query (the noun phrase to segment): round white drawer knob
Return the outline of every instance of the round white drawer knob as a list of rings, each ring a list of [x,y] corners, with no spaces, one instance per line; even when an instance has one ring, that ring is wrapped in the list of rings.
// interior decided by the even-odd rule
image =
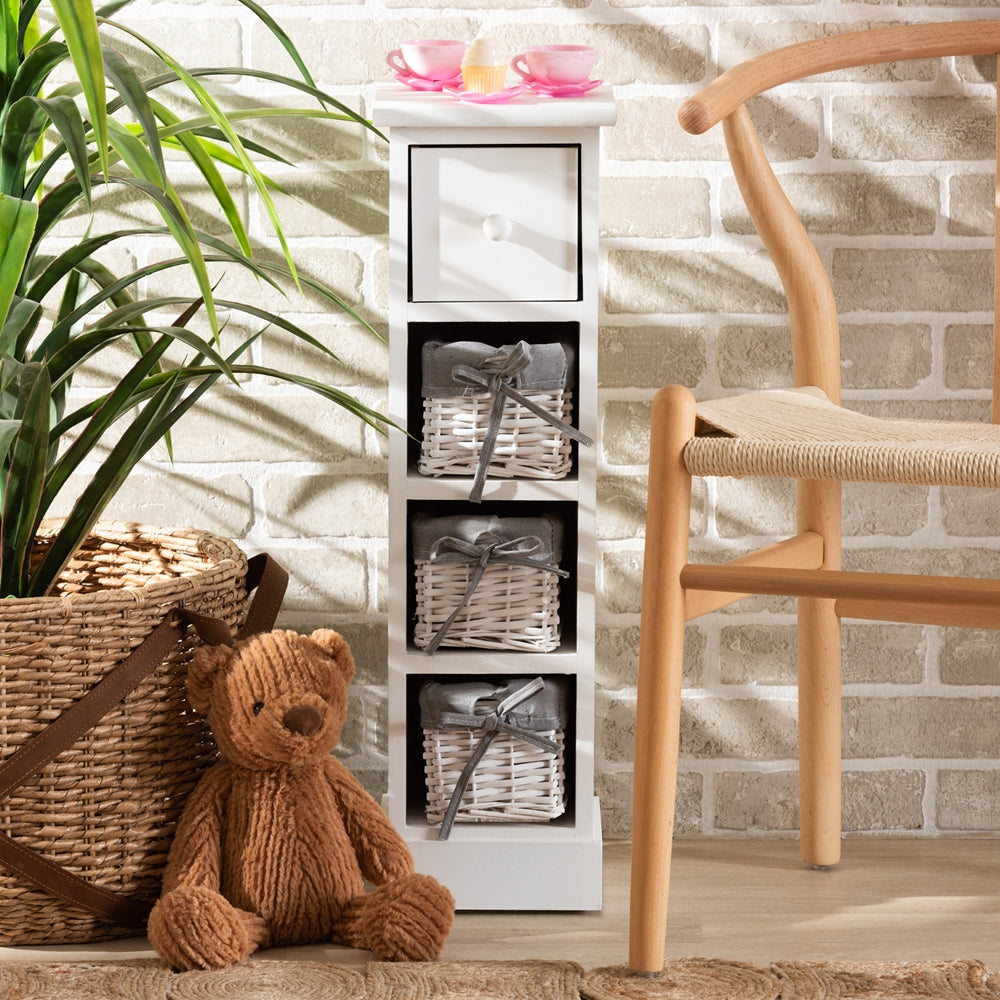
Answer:
[[[510,235],[512,231],[512,225],[510,219],[506,216],[500,213],[494,213],[489,215],[484,219],[482,228],[487,239],[496,242],[506,240]]]

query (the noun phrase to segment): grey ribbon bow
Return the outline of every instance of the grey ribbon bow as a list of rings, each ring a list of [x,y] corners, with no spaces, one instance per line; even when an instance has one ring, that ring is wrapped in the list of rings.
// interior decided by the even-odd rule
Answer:
[[[455,365],[451,372],[453,380],[473,389],[485,390],[493,395],[493,403],[479,457],[475,476],[469,498],[471,502],[481,502],[484,485],[496,443],[507,397],[511,399],[546,421],[562,433],[584,445],[591,446],[594,440],[550,413],[511,385],[517,375],[526,369],[531,360],[530,346],[522,340],[508,353],[502,349],[484,357],[477,367],[466,365]]]
[[[489,532],[483,532],[474,543],[452,536],[445,536],[435,541],[430,550],[429,557],[431,563],[472,562],[476,563],[465,592],[459,604],[440,627],[426,647],[425,652],[431,655],[435,652],[461,612],[467,605],[491,562],[527,566],[554,573],[564,578],[570,574],[556,565],[533,558],[544,546],[539,536],[525,536],[504,542]]]
[[[536,733],[510,724],[506,718],[509,712],[544,688],[544,680],[539,676],[499,703],[494,712],[487,715],[467,715],[460,713],[447,713],[442,720],[444,728],[479,729],[483,734],[457,781],[439,830],[439,841],[448,839],[467,786],[476,768],[497,735],[505,733],[516,737],[553,754],[558,752],[559,744]]]

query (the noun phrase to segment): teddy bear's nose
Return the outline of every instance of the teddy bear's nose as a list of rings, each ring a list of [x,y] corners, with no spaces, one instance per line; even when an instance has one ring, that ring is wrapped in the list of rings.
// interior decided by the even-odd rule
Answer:
[[[309,737],[315,735],[322,727],[323,721],[319,712],[313,708],[306,706],[298,706],[289,710],[283,717],[283,724],[290,732]]]

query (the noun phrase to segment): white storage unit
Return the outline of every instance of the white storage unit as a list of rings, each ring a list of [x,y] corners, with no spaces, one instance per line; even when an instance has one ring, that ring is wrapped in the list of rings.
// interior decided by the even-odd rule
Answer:
[[[593,440],[597,431],[597,277],[599,128],[615,122],[615,104],[607,86],[575,99],[522,97],[509,104],[472,104],[391,84],[378,89],[373,118],[377,126],[390,129],[390,415],[410,431],[409,439],[395,431],[390,438],[389,641],[389,816],[413,852],[418,870],[434,875],[451,889],[461,910],[593,910],[601,907],[601,821],[594,785],[594,526],[596,498],[594,449],[572,441],[572,465],[552,479],[504,476],[499,467],[485,479],[481,502],[470,503],[471,475],[422,475],[419,470],[424,406],[421,363],[427,343],[476,342],[501,350],[517,344],[561,344],[565,349],[573,408],[568,423]],[[565,807],[561,815],[539,822],[456,822],[446,841],[426,818],[427,791],[419,698],[422,683],[529,678],[557,678],[569,693],[569,718],[564,740]],[[412,525],[430,518],[556,518],[561,523],[558,645],[548,652],[441,644],[431,656],[415,643],[416,595]],[[495,448],[509,447],[501,430]]]

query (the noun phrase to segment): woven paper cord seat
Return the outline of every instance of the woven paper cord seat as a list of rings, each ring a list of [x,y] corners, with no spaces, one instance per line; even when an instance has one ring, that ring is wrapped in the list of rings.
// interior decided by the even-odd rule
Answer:
[[[897,420],[871,417],[832,404],[820,389],[808,387],[800,389],[773,390],[700,403],[697,408],[698,433],[684,448],[684,463],[690,473],[701,476],[766,476],[805,479],[983,487],[1000,487],[1000,427],[996,424]]]

